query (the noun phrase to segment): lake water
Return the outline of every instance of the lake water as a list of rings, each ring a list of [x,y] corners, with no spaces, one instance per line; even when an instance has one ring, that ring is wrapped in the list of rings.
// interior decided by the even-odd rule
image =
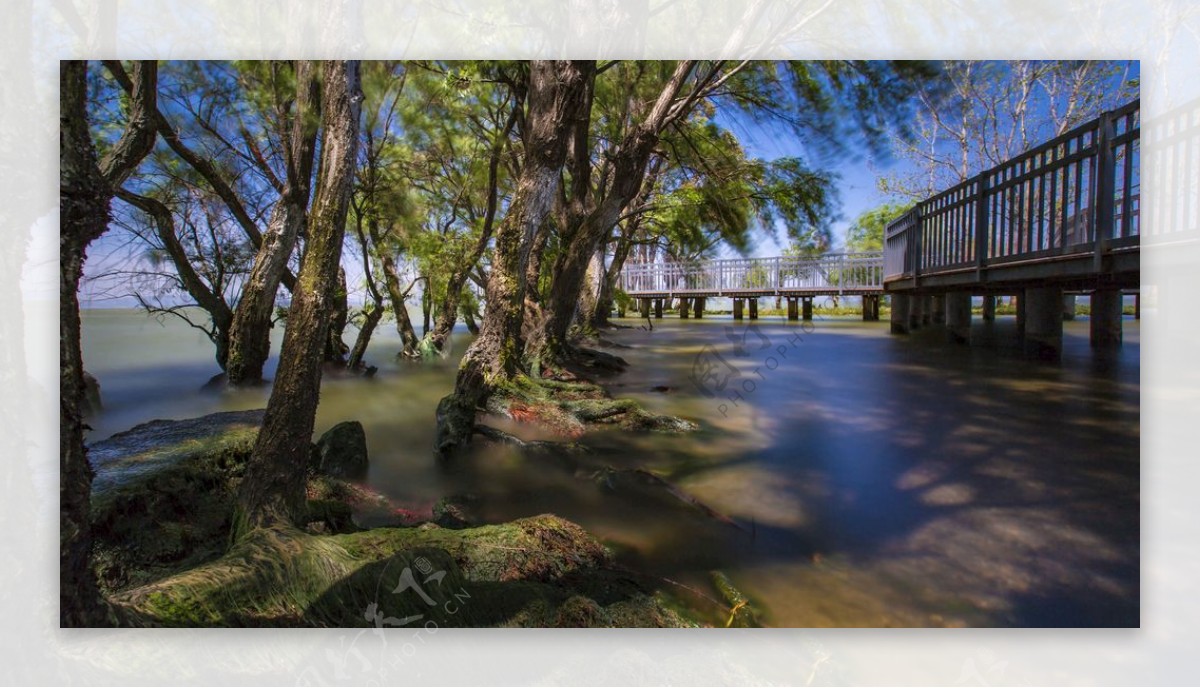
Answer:
[[[550,511],[577,522],[612,546],[620,562],[720,624],[726,618],[709,583],[709,571],[722,570],[752,601],[766,624],[782,626],[1008,626],[1139,625],[1139,325],[1126,318],[1124,347],[1115,355],[1095,355],[1088,346],[1086,317],[1067,324],[1062,365],[1027,362],[1016,353],[1013,318],[975,324],[972,347],[950,345],[934,327],[907,337],[889,336],[887,322],[864,323],[856,318],[820,318],[807,327],[774,316],[735,324],[728,316],[682,321],[669,315],[650,330],[639,320],[616,321],[628,327],[605,335],[632,366],[608,383],[614,396],[634,398],[652,410],[696,419],[702,429],[688,436],[600,431],[584,439],[596,452],[588,459],[621,468],[646,467],[737,522],[738,528],[673,504],[647,501],[521,457],[506,448],[482,447],[450,470],[433,461],[434,407],[452,388],[457,360],[470,338],[456,333],[451,359],[418,365],[395,361],[400,344],[391,323],[382,323],[367,358],[381,369],[374,380],[326,378],[317,419],[318,434],[341,420],[359,419],[367,430],[371,486],[413,509],[426,509],[443,494],[475,493],[483,518],[496,521]],[[101,383],[105,410],[90,421],[93,441],[153,418],[180,418],[266,405],[266,389],[210,394],[199,389],[218,370],[205,335],[175,320],[161,323],[136,311],[90,310],[83,313],[85,366]],[[530,427],[500,422],[508,431],[533,437]]]

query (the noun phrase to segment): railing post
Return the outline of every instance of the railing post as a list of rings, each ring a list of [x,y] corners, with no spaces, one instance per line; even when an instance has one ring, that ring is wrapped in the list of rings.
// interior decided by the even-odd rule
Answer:
[[[1104,112],[1099,117],[1096,142],[1096,173],[1094,186],[1096,195],[1093,205],[1094,249],[1094,271],[1098,273],[1102,270],[1103,255],[1109,250],[1109,242],[1113,235],[1113,210],[1115,191],[1115,157],[1113,153],[1111,142],[1113,135],[1112,112]]]
[[[912,240],[909,244],[912,258],[912,270],[913,288],[917,286],[921,265],[922,244],[923,242],[922,233],[922,218],[919,204],[912,209],[913,221],[908,231],[912,232]]]
[[[987,264],[988,232],[988,200],[989,180],[987,172],[979,174],[976,187],[977,191],[977,205],[975,211],[975,252],[976,280],[980,282],[984,281],[984,272]]]
[[[843,292],[846,279],[845,261],[846,257],[846,253],[841,253],[839,256],[839,267],[838,288],[839,296],[841,296]]]
[[[782,287],[780,276],[780,262],[781,258],[777,256],[774,259],[774,282],[773,287],[776,292]]]

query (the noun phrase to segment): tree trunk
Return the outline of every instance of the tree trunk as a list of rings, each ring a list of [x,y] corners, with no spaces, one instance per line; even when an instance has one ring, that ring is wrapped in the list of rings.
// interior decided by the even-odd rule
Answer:
[[[646,118],[632,127],[610,153],[611,170],[605,175],[611,180],[607,188],[607,193],[599,203],[593,204],[587,199],[573,199],[574,215],[566,224],[574,229],[563,233],[561,246],[552,271],[553,281],[541,326],[526,348],[526,356],[535,368],[548,365],[560,365],[567,350],[567,333],[575,314],[591,255],[620,219],[621,214],[641,193],[647,174],[647,166],[662,129],[673,118],[685,115],[692,100],[676,105],[676,98],[694,65],[694,61],[681,61],[669,82],[660,93]],[[684,108],[672,114],[675,107]]]
[[[295,65],[296,96],[294,117],[281,125],[280,137],[285,143],[286,182],[279,201],[274,207],[267,231],[259,245],[251,272],[244,285],[240,299],[235,309],[230,334],[228,363],[226,369],[229,383],[235,385],[257,384],[262,382],[264,366],[270,354],[270,330],[277,291],[299,235],[303,232],[309,196],[317,130],[316,124],[319,90],[316,71],[310,61],[298,61]]]
[[[528,100],[529,106],[524,130],[525,159],[507,215],[497,231],[490,275],[486,287],[486,306],[480,333],[464,355],[456,381],[455,391],[439,403],[437,452],[443,457],[450,455],[470,441],[477,409],[496,386],[510,379],[518,372],[521,362],[520,337],[525,304],[526,276],[534,235],[547,220],[558,189],[572,121],[581,115],[589,82],[594,78],[595,62],[567,61],[533,61],[530,65]]]
[[[428,335],[430,329],[432,305],[432,297],[429,279],[424,278],[425,287],[422,291],[422,305],[423,325],[422,336]],[[453,328],[453,320],[448,324]]]
[[[576,322],[581,333],[585,336],[594,336],[598,334],[599,323],[596,318],[606,271],[603,262],[603,247],[597,247],[589,261],[585,274],[584,283],[576,310]],[[607,311],[603,320],[607,323]]]
[[[344,341],[343,335],[349,316],[348,296],[344,269],[339,266],[332,296],[331,304],[332,308],[330,318],[326,349],[324,355],[324,361],[341,365],[345,365],[349,350]]]
[[[288,316],[276,378],[256,443],[239,491],[239,511],[235,525],[235,537],[257,527],[297,521],[305,511],[305,476],[322,375],[322,355],[326,346],[349,201],[356,164],[361,93],[357,61],[327,61],[323,67],[321,175],[308,224],[307,246]]]
[[[613,253],[613,260],[606,270],[600,285],[600,290],[596,305],[594,320],[597,327],[602,327],[608,324],[609,315],[612,310],[618,283],[621,273],[633,246],[633,238],[639,229],[641,216],[637,215],[626,221],[618,238]]]
[[[167,206],[154,198],[137,195],[123,188],[115,190],[117,197],[150,215],[155,225],[157,235],[174,266],[184,288],[198,306],[208,314],[213,324],[213,330],[208,334],[215,347],[215,358],[222,371],[226,369],[228,356],[230,332],[234,315],[221,294],[217,293],[206,284],[190,261],[184,247],[177,234],[173,216]],[[144,308],[151,309],[150,304],[143,302]]]
[[[89,127],[87,113],[87,63],[82,61],[60,62],[60,515],[60,623],[63,627],[108,625],[114,620],[98,590],[90,560],[91,540],[89,517],[92,472],[84,445],[82,411],[84,386],[78,290],[88,245],[107,230],[113,193],[153,147],[155,136],[150,114],[156,107],[156,65],[153,61],[137,64],[131,80],[129,118],[121,139],[98,162]]]
[[[347,369],[358,370],[363,368],[363,359],[371,338],[376,327],[382,318],[383,310],[380,303],[375,303],[368,309],[364,309],[364,318],[346,364]]]
[[[393,308],[397,331],[402,341],[402,356],[413,357],[417,356],[419,341],[416,335],[407,310],[406,299],[406,293],[401,289],[399,276],[395,264],[394,258],[385,251],[380,251],[380,262],[384,275],[384,284]],[[372,232],[372,237],[378,247],[377,232]]]

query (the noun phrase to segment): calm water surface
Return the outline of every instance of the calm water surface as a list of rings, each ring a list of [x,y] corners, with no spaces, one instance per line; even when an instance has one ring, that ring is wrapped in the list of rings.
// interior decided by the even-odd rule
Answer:
[[[647,467],[737,522],[737,528],[671,503],[601,486],[586,477],[494,447],[482,447],[450,470],[436,466],[431,455],[436,401],[452,389],[456,360],[414,366],[394,361],[400,340],[385,322],[367,357],[381,369],[375,380],[326,378],[317,419],[318,434],[341,420],[358,419],[366,428],[372,464],[368,483],[411,508],[427,508],[442,494],[473,492],[487,521],[551,512],[579,522],[614,548],[620,562],[722,624],[707,572],[721,569],[751,598],[768,624],[782,626],[1139,625],[1139,323],[1125,319],[1125,347],[1115,356],[1095,356],[1087,344],[1087,318],[1066,324],[1065,355],[1060,367],[1023,361],[1013,349],[1013,320],[1003,317],[992,326],[976,322],[973,347],[952,346],[933,328],[903,338],[887,335],[887,324],[835,318],[819,319],[809,328],[774,317],[736,324],[726,316],[684,321],[669,316],[648,330],[637,320],[606,336],[632,367],[609,383],[615,396],[633,397],[655,411],[694,418],[702,430],[686,436],[603,431],[588,435],[593,461],[620,468]],[[162,324],[135,311],[90,310],[83,313],[85,366],[100,380],[106,410],[91,422],[93,441],[153,418],[179,418],[266,405],[267,390],[212,394],[198,390],[218,370],[205,335],[173,320]],[[495,421],[512,432],[532,437],[531,428]],[[459,355],[470,339],[458,333],[452,344]]]

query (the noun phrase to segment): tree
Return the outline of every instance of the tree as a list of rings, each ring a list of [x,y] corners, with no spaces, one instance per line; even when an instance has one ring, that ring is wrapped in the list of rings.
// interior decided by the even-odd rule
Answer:
[[[491,269],[486,286],[486,306],[479,334],[463,356],[453,393],[439,402],[437,450],[440,456],[449,456],[470,441],[477,410],[494,389],[515,377],[521,366],[521,338],[527,270],[534,234],[546,221],[559,188],[561,171],[566,158],[570,124],[585,115],[588,87],[594,77],[595,63],[588,61],[533,61],[529,66],[525,121],[522,131],[524,155],[512,202],[496,233]]]
[[[88,246],[107,230],[113,193],[154,146],[155,132],[151,114],[156,108],[157,65],[152,60],[133,64],[126,125],[119,137],[98,160],[87,113],[87,63],[80,61],[60,62],[60,472],[60,623],[64,626],[107,625],[111,620],[98,590],[90,562],[91,542],[89,516],[91,473],[84,446],[81,407],[84,391],[78,291]]]
[[[1137,96],[1139,82],[1133,75],[1135,64],[1128,61],[948,61],[943,64],[943,78],[922,83],[917,91],[918,111],[911,129],[893,139],[893,150],[911,163],[911,170],[891,174],[880,181],[882,191],[915,200],[924,199],[1006,161],[1042,141],[1050,139]]]
[[[904,203],[885,203],[861,213],[847,230],[846,246],[848,250],[856,252],[883,251],[883,246],[885,229],[893,221],[908,212],[913,206],[914,202]]]
[[[557,217],[559,247],[551,272],[552,280],[541,325],[526,344],[526,355],[533,371],[561,366],[572,355],[567,333],[576,313],[593,254],[640,193],[650,158],[669,128],[684,129],[693,115],[708,118],[719,102],[757,118],[785,124],[792,132],[807,136],[813,149],[841,150],[850,140],[879,144],[888,125],[896,126],[914,81],[930,74],[923,63],[853,62],[711,62],[681,61],[662,79],[639,63],[633,76],[620,81],[621,105],[597,119],[617,129],[590,140],[589,116],[602,91],[598,85],[588,97],[588,115],[574,122],[565,208]],[[774,208],[793,217],[819,211],[818,199],[804,193],[789,203],[784,195],[774,195]],[[804,174],[811,181],[817,178],[800,165],[789,171],[784,164],[772,170]],[[823,189],[821,184],[804,184],[803,190]],[[747,192],[743,203],[753,203],[756,195]]]
[[[235,531],[238,535],[256,527],[299,522],[305,509],[305,475],[320,388],[323,355],[326,346],[349,203],[356,166],[361,94],[357,61],[329,61],[323,64],[322,123],[320,177],[308,220],[307,246],[288,314],[279,367],[258,437],[241,486]]]
[[[319,95],[317,74],[311,62],[302,60],[290,64],[274,62],[267,65],[284,171],[282,181],[273,174],[269,177],[279,196],[233,316],[226,369],[229,382],[234,385],[260,383],[270,349],[269,331],[277,292],[298,238],[303,232],[309,198],[317,131],[316,109]]]

